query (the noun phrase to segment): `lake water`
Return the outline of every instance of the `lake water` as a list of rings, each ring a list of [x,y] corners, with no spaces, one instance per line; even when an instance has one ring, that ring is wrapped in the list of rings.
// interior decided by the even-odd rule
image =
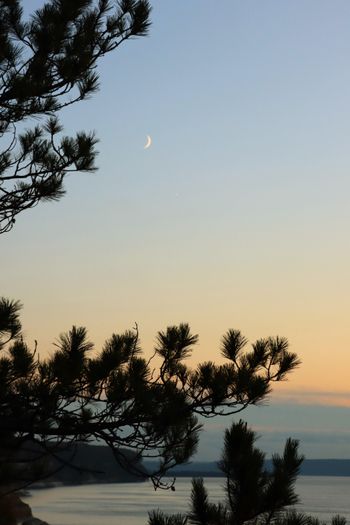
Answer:
[[[34,516],[38,517],[52,525],[147,525],[147,512],[157,508],[161,509],[168,513],[187,511],[191,487],[191,478],[178,478],[176,482],[176,491],[154,490],[150,483],[112,484],[90,485],[37,490],[32,491],[32,496],[24,499],[32,508]],[[307,476],[298,478],[297,491],[301,500],[298,509],[311,514],[325,521],[329,522],[332,516],[336,514],[342,514],[350,523],[350,478],[344,477],[317,477]],[[224,480],[220,478],[207,478],[205,484],[213,501],[219,501],[223,494],[222,486]]]

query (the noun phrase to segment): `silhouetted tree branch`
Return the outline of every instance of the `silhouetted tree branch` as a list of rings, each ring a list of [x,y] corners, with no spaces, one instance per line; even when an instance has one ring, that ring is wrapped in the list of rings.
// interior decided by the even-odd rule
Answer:
[[[23,17],[20,0],[0,0],[0,137],[4,143],[0,156],[0,233],[10,231],[18,214],[37,205],[40,201],[60,199],[64,193],[63,183],[66,175],[72,172],[89,172],[95,170],[96,138],[93,133],[80,132],[74,137],[62,136],[63,129],[57,115],[63,108],[87,98],[97,91],[99,78],[96,69],[98,60],[121,45],[126,39],[146,35],[149,27],[150,6],[148,0],[123,0],[119,1],[101,0],[49,0],[26,21]],[[34,119],[40,123],[26,127]]]
[[[46,359],[41,358],[27,346],[20,334],[19,303],[2,298],[0,302],[1,349],[0,368],[0,438],[2,445],[3,465],[15,463],[13,457],[6,461],[7,457],[25,443],[35,443],[45,456],[64,444],[95,440],[104,442],[113,450],[116,460],[125,468],[137,472],[140,458],[156,458],[160,463],[151,476],[156,487],[161,485],[161,477],[173,466],[186,462],[196,450],[200,428],[197,416],[210,417],[235,413],[250,404],[257,404],[267,396],[274,381],[280,381],[299,364],[297,356],[289,352],[286,340],[278,338],[263,339],[254,344],[251,350],[246,349],[246,342],[238,331],[230,330],[223,338],[221,352],[226,359],[226,364],[217,365],[212,362],[203,363],[192,369],[183,362],[191,354],[199,336],[191,334],[188,324],[170,327],[158,333],[154,356],[161,360],[157,374],[152,359],[147,361],[140,351],[138,329],[119,335],[114,333],[105,343],[100,353],[95,354],[85,328],[73,327],[68,333],[59,335],[54,353]],[[134,452],[134,462],[125,456],[125,449]]]

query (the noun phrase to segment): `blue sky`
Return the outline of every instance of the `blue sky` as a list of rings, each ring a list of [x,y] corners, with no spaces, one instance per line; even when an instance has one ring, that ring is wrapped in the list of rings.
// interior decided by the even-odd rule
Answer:
[[[2,294],[22,300],[24,331],[29,341],[38,340],[40,355],[48,354],[57,335],[75,324],[87,326],[98,348],[113,331],[125,331],[137,321],[146,353],[151,354],[156,331],[185,320],[201,338],[193,360],[219,359],[218,342],[227,328],[239,328],[251,340],[277,334],[287,337],[304,364],[290,378],[288,386],[275,389],[276,403],[249,416],[271,444],[298,431],[310,457],[350,457],[349,321],[350,301],[349,193],[350,81],[350,2],[343,0],[248,1],[154,0],[150,36],[128,42],[100,63],[101,89],[90,101],[67,109],[62,116],[66,132],[94,129],[99,137],[98,174],[72,176],[67,183],[67,195],[60,203],[43,205],[19,218],[13,231],[2,239]],[[24,3],[27,10],[43,3],[37,0]],[[146,134],[152,135],[152,147],[145,151]]]

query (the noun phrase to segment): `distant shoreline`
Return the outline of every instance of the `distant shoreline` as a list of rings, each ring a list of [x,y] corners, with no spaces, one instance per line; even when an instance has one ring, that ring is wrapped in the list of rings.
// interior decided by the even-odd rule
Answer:
[[[57,488],[72,487],[79,487],[93,485],[129,484],[132,485],[147,482],[147,479],[142,481],[138,480],[110,480],[102,481],[92,480],[88,482],[76,483],[48,482],[43,482],[35,483],[27,488],[25,492],[25,498],[31,497],[31,492],[33,492]],[[220,478],[224,479],[223,474],[217,469],[209,470],[195,469],[195,464],[186,467],[189,470],[174,470],[169,472],[164,478]],[[344,460],[348,469],[345,473],[340,473],[332,470],[332,472],[324,470],[322,471],[318,471],[312,468],[312,466],[308,465],[305,473],[305,466],[303,471],[299,474],[298,478],[305,477],[337,477],[341,478],[350,477],[350,460]],[[319,461],[320,460],[307,460],[311,463]],[[323,460],[328,461],[332,462],[332,460]]]
[[[305,459],[301,466],[299,476],[323,476],[346,477],[350,477],[350,459]],[[188,465],[179,466],[169,471],[168,475],[176,477],[222,477],[222,473],[218,468],[216,462],[194,462]],[[272,463],[270,459],[266,463],[267,469],[271,468]],[[147,464],[145,461],[145,465],[147,468]]]
[[[185,472],[175,473],[173,474],[169,473],[169,477],[172,477],[172,475],[177,478],[199,478],[197,477],[206,478],[224,478],[223,474],[219,472],[210,472],[194,471],[189,473]],[[297,476],[300,477],[350,477],[350,474],[330,474],[326,473],[324,474],[316,473],[318,474],[312,473],[302,473]]]
[[[109,472],[107,477],[101,476],[99,479],[93,476],[74,481],[67,476],[62,480],[50,480],[37,482],[27,488],[30,491],[48,489],[57,487],[105,484],[134,483],[141,483],[147,479],[142,480],[141,478],[124,476],[123,472],[118,466],[118,472]],[[299,476],[302,477],[314,476],[327,477],[350,477],[350,459],[305,459],[302,465]],[[194,462],[187,465],[181,465],[169,471],[165,477],[184,478],[200,477],[205,478],[220,478],[224,477],[221,471],[218,469],[217,462]],[[155,463],[146,461],[142,463],[146,471],[150,472],[156,468]],[[267,460],[266,465],[267,469],[271,468],[271,460]]]

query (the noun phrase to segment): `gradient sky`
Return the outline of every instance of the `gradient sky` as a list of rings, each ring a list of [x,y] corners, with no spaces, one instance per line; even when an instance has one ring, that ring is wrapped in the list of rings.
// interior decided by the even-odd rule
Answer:
[[[349,163],[350,102],[350,3],[346,0],[245,1],[223,0],[216,4],[211,0],[154,0],[150,36],[129,42],[100,63],[101,89],[90,101],[70,107],[62,116],[66,132],[95,129],[99,137],[98,174],[73,176],[66,182],[67,196],[58,203],[42,205],[18,217],[14,231],[1,237],[2,295],[22,300],[24,332],[29,342],[38,339],[40,355],[46,356],[58,334],[75,324],[87,326],[97,349],[112,332],[125,331],[137,321],[145,352],[151,353],[156,331],[185,320],[201,338],[192,362],[219,358],[219,339],[228,327],[240,329],[250,340],[271,335],[286,336],[304,364],[271,397],[272,406],[247,415],[262,433],[279,437],[278,431],[293,436],[293,429],[304,439],[308,457],[350,457],[350,320]],[[152,147],[144,151],[147,133],[153,137]],[[24,3],[27,9],[43,4],[37,0]],[[335,436],[341,440],[334,448]]]

